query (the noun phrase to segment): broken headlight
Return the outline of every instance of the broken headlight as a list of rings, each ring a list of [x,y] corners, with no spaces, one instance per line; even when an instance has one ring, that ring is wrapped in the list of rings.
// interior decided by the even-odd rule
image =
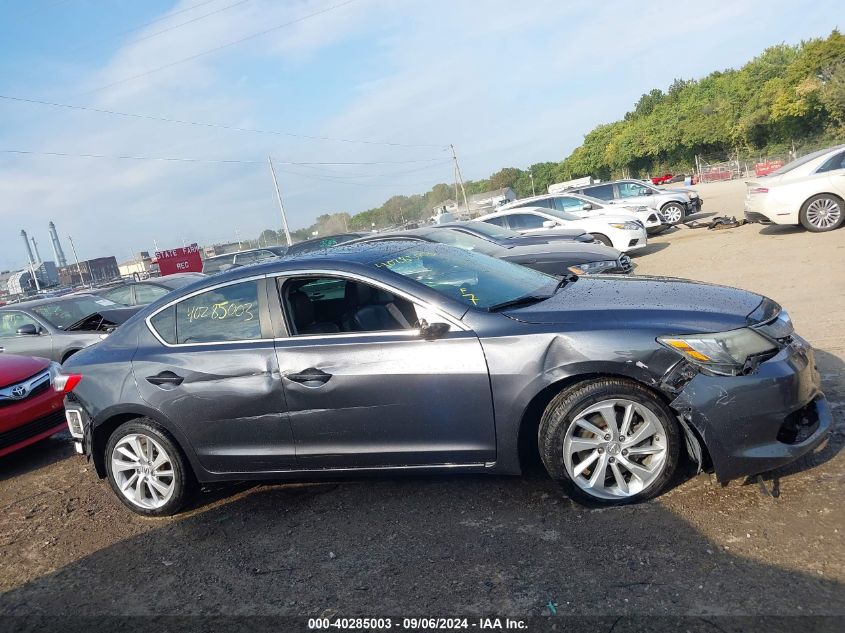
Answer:
[[[754,330],[773,340],[781,341],[791,336],[794,332],[794,328],[791,320],[788,314],[785,310],[781,310],[776,318],[765,323],[753,326]]]
[[[723,375],[735,375],[742,374],[750,360],[760,356],[767,355],[777,351],[777,345],[771,340],[749,328],[741,328],[725,332],[678,336],[666,336],[656,338],[659,343],[677,352],[692,363],[707,369],[713,373]]]

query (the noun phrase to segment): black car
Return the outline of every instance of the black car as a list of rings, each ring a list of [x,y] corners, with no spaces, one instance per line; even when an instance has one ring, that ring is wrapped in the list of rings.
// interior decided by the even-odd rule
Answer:
[[[653,497],[668,487],[682,459],[714,471],[721,481],[777,468],[823,444],[831,425],[831,410],[821,391],[812,348],[794,332],[787,314],[774,301],[746,291],[680,280],[607,276],[558,278],[474,252],[429,242],[395,240],[338,246],[316,254],[230,271],[148,306],[101,343],[71,357],[63,371],[82,380],[65,402],[71,435],[124,504],[145,516],[173,514],[183,506],[194,482],[327,477],[360,473],[458,472],[519,474],[524,460],[539,456],[551,476],[576,499],[601,504],[622,504]]]
[[[633,264],[628,256],[613,248],[596,242],[583,243],[570,240],[522,239],[503,240],[483,233],[484,227],[477,228],[482,222],[437,224],[413,230],[368,235],[357,241],[404,240],[411,239],[448,244],[526,266],[551,275],[586,274],[627,274],[633,271]],[[494,230],[506,230],[488,224]]]
[[[206,277],[203,273],[178,273],[167,276],[140,281],[127,281],[106,287],[92,289],[87,292],[127,306],[139,306],[146,305],[166,295],[173,290],[184,287]]]
[[[328,235],[328,236],[317,237],[292,244],[283,255],[287,256],[295,256],[318,251],[360,238],[368,234],[361,232],[348,232],[348,233]]]

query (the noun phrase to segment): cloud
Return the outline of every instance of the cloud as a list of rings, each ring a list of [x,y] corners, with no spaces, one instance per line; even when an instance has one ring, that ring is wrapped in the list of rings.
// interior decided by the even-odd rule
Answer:
[[[331,6],[338,0],[252,0],[151,38],[158,31],[235,2],[220,0],[129,34],[93,65],[90,55],[110,46],[107,33],[89,33],[92,46],[79,58],[55,55],[48,73],[39,73],[38,59],[20,59],[21,64],[33,63],[32,87],[17,85],[18,94],[130,112],[350,139],[372,139],[411,144],[456,144],[466,178],[484,177],[497,168],[563,158],[595,124],[619,118],[644,91],[669,84],[673,78],[699,76],[716,69],[739,65],[770,44],[826,34],[837,3],[823,1],[805,9],[759,1],[702,7],[699,3],[656,2],[643,7],[615,2],[475,2],[363,0],[130,81],[121,81]],[[292,227],[303,226],[325,211],[361,211],[399,193],[414,193],[453,178],[449,162],[315,167],[283,165],[284,161],[399,161],[449,157],[441,148],[380,146],[236,132],[0,102],[2,148],[94,154],[248,160],[257,163],[227,164],[0,156],[0,270],[23,264],[25,255],[17,232],[23,227],[47,245],[46,223],[54,218],[63,237],[72,233],[81,257],[110,255],[125,259],[134,251],[180,245],[183,239],[204,243],[256,235],[264,228],[281,226],[265,157],[270,154],[279,160],[279,175]],[[171,14],[196,3],[184,0],[171,7]],[[68,51],[76,42],[58,43]]]

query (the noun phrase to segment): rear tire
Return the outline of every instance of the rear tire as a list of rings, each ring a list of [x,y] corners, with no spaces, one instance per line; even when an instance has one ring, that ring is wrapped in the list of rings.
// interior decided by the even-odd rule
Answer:
[[[667,223],[674,226],[682,222],[685,216],[685,210],[684,206],[677,202],[669,202],[660,209]]]
[[[672,480],[677,469],[682,439],[680,429],[671,411],[657,396],[640,383],[622,378],[602,378],[579,383],[564,390],[550,402],[542,417],[538,434],[540,456],[550,476],[558,481],[572,499],[585,505],[622,505],[636,503],[656,496],[665,490]]]
[[[820,194],[810,198],[802,205],[799,215],[799,219],[802,226],[810,232],[827,232],[841,227],[845,221],[845,204],[841,198],[832,194]]]
[[[144,516],[158,517],[176,514],[185,504],[193,488],[193,475],[182,452],[170,435],[149,418],[139,418],[120,425],[110,436],[105,449],[104,461],[110,486],[121,502],[133,511]]]
[[[594,239],[599,242],[606,246],[613,247],[611,240],[606,236],[602,234],[597,233],[593,233]]]

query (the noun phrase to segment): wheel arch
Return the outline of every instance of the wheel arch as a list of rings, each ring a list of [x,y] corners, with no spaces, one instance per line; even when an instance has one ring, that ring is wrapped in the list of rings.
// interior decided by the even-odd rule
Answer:
[[[135,405],[125,405],[111,408],[102,412],[92,426],[91,437],[91,456],[97,475],[101,478],[106,477],[105,456],[105,449],[110,437],[118,427],[126,422],[136,419],[146,418],[152,421],[171,437],[174,443],[186,458],[195,476],[199,475],[202,470],[188,440],[179,428],[158,411],[147,407]]]
[[[831,191],[820,191],[818,192],[806,197],[800,205],[799,208],[799,212],[803,210],[810,200],[819,196],[829,196],[838,200],[841,205],[845,205],[845,199],[840,195]]]
[[[711,463],[709,451],[698,431],[680,419],[671,406],[672,398],[652,385],[629,374],[603,371],[597,372],[581,373],[565,377],[549,384],[539,391],[529,402],[525,408],[519,424],[517,444],[520,469],[524,472],[535,468],[541,464],[537,436],[542,416],[549,403],[563,390],[584,382],[601,379],[623,379],[635,382],[655,395],[674,413],[685,439],[683,454],[686,459],[697,464],[700,470]]]
[[[62,357],[60,363],[63,364],[72,356],[83,349],[81,348],[73,348],[64,352]]]

